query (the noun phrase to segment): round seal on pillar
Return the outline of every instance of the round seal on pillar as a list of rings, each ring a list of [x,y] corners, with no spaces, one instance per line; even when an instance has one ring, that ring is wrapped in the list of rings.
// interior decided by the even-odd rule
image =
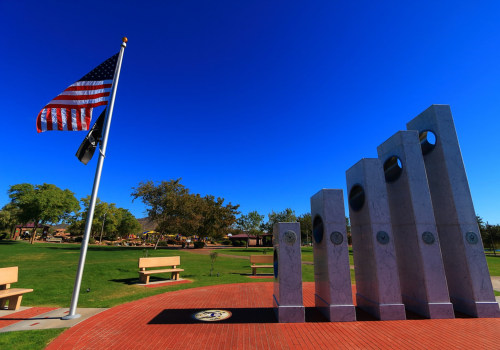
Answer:
[[[476,233],[472,232],[468,232],[465,234],[467,242],[470,244],[477,244],[479,240],[479,239]]]
[[[342,233],[338,232],[339,231],[335,231],[331,233],[330,238],[331,242],[335,245],[338,245],[342,244],[343,240],[343,236]]]
[[[384,231],[380,231],[378,232],[377,233],[376,238],[379,243],[383,245],[388,244],[390,239],[388,234]]]
[[[293,231],[289,230],[284,233],[284,242],[289,245],[293,245],[296,241],[297,237],[296,233]]]
[[[429,245],[433,244],[435,242],[435,238],[433,233],[428,231],[427,231],[422,234],[422,238],[423,242]]]

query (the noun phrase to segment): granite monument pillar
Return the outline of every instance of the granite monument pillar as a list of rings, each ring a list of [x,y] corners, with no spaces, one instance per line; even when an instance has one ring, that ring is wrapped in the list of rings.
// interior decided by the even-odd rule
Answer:
[[[440,247],[440,241],[438,236],[424,163],[417,131],[400,131],[394,135],[378,147],[378,154],[383,167],[386,184],[396,251],[403,303],[407,309],[429,318],[454,318],[453,306],[450,302]]]
[[[348,244],[347,239],[343,192],[338,189],[323,189],[311,197],[311,215],[313,222],[313,245],[315,289],[315,306],[331,321],[356,321],[356,314],[352,298],[352,290],[350,274]]]
[[[407,129],[418,131],[421,145],[421,149],[426,170],[439,237],[450,297],[455,309],[463,313],[477,317],[500,317],[499,308],[494,295],[472,199],[450,107],[446,105],[433,105],[407,124]]]
[[[299,323],[305,321],[305,309],[303,305],[302,282],[300,223],[278,223],[273,225],[274,257],[274,283],[273,306],[279,323]]]
[[[391,224],[391,219],[383,170],[379,159],[363,159],[346,171],[347,187],[349,194],[349,213],[351,224],[352,245],[355,270],[357,306],[381,320],[406,320],[405,308],[402,301],[394,240]]]

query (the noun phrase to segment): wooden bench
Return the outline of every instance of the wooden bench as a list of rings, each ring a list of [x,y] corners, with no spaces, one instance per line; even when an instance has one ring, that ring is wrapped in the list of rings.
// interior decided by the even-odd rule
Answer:
[[[48,238],[47,237],[46,242],[53,242],[62,243],[63,239],[59,237],[50,237],[52,238]]]
[[[273,255],[252,255],[250,256],[250,260],[252,271],[252,275],[256,275],[256,272],[257,268],[274,268],[273,262]]]
[[[10,288],[10,284],[14,283],[18,281],[18,267],[16,266],[14,267],[0,268],[0,308],[4,309],[8,302],[8,310],[18,310],[20,306],[22,300],[23,294],[34,291],[32,289],[16,288]]]
[[[148,284],[150,275],[153,274],[166,273],[170,272],[173,280],[179,280],[179,273],[185,270],[176,267],[180,265],[180,256],[174,256],[172,257],[162,257],[140,258],[139,261],[139,279],[141,283]],[[157,268],[160,267],[171,267],[164,269],[158,269],[146,270],[146,268]]]

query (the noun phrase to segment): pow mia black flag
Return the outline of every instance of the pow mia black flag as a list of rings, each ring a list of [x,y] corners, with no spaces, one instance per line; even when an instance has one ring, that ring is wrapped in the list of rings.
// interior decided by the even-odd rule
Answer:
[[[98,144],[102,139],[102,134],[104,121],[106,113],[106,107],[102,112],[81,144],[77,152],[76,151],[76,156],[80,161],[86,165],[92,158],[96,148],[97,148]]]

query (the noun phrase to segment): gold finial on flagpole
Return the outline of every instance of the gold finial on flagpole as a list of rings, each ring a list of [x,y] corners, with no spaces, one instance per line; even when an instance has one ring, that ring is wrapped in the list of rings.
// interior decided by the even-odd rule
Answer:
[[[128,41],[127,37],[123,37],[122,40],[124,43],[127,43]]]

